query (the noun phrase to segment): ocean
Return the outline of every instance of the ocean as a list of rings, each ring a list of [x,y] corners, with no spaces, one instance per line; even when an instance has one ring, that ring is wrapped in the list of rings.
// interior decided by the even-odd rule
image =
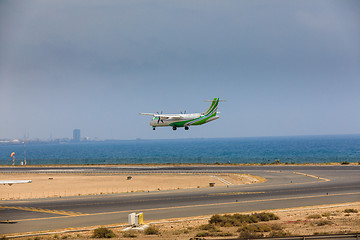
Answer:
[[[233,138],[201,139],[147,140],[112,141],[87,142],[59,144],[43,143],[26,143],[26,155],[27,163],[33,165],[56,164],[147,164],[188,163],[271,163],[277,160],[284,163],[315,163],[338,162],[346,161],[351,162],[360,161],[360,135],[336,135],[332,136],[310,136],[276,137]],[[0,165],[11,165],[13,160],[9,157],[12,152],[16,152],[16,165],[20,164],[24,157],[24,146],[20,144],[1,144],[0,149]]]

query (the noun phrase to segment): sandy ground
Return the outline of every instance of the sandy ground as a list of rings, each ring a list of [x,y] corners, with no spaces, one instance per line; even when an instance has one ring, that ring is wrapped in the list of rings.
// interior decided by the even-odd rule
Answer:
[[[344,204],[330,205],[313,206],[289,209],[281,209],[265,211],[274,213],[280,217],[280,219],[263,223],[269,225],[277,224],[281,226],[286,233],[297,236],[317,234],[360,233],[360,202]],[[206,224],[211,216],[202,216],[195,219],[168,219],[156,223],[144,222],[159,229],[159,234],[155,235],[146,235],[141,231],[132,231],[133,238],[153,240],[158,239],[164,239],[168,240],[172,239],[183,240],[194,239],[197,234],[204,231],[199,229],[199,226]],[[52,234],[34,237],[23,237],[19,239],[90,239],[94,229],[100,227],[106,227],[112,230],[116,235],[115,239],[129,239],[129,236],[124,235],[123,231],[124,227],[118,227],[115,225],[110,225],[106,226],[98,226],[81,229],[70,229],[73,230],[86,230],[72,233],[52,233]],[[237,231],[238,227],[225,227],[220,229],[222,233],[229,233],[233,236],[225,238],[227,239],[231,238],[235,239],[240,235]],[[345,213],[345,209],[357,210],[357,213]],[[327,221],[327,224],[320,226],[316,223],[323,220]],[[321,218],[312,218],[317,215]],[[249,214],[252,212],[248,212],[243,214]],[[206,239],[211,239],[211,237],[206,237]],[[216,237],[216,239],[221,239],[221,237]],[[63,231],[68,229],[58,230]]]
[[[18,173],[14,174],[1,174],[1,180],[32,180],[32,183],[7,185],[0,185],[0,200],[38,198],[83,195],[92,195],[131,192],[156,191],[177,189],[200,188],[209,187],[209,183],[215,183],[215,186],[226,186],[228,182],[232,184],[246,184],[257,183],[266,180],[260,177],[244,174],[153,174],[142,174],[122,175],[98,174],[94,175],[86,174],[35,174]],[[131,176],[131,180],[126,179]]]
[[[119,174],[115,175],[103,174],[26,174],[2,174],[0,178],[3,180],[28,179],[34,180],[29,184],[16,184],[11,186],[5,185],[0,185],[0,199],[18,199],[81,195],[105,194],[112,193],[129,192],[152,191],[205,187],[209,187],[209,183],[215,183],[215,186],[226,186],[228,182],[235,184],[248,184],[260,182],[266,180],[259,177],[245,174],[137,174],[131,175],[131,180],[127,180],[129,175]],[[323,233],[360,232],[360,202],[338,205],[312,206],[312,207],[276,210],[269,211],[278,215],[281,219],[268,222],[264,224],[280,224],[285,232],[295,235],[307,235]],[[137,239],[174,239],[183,240],[193,238],[200,232],[199,226],[208,223],[208,219],[212,216],[202,216],[197,219],[170,219],[155,223],[146,222],[146,215],[145,218],[145,224],[150,224],[159,229],[159,235],[146,235],[142,232],[132,232]],[[91,237],[92,231],[82,231],[73,233],[60,233],[43,236],[38,236],[37,239],[87,239]],[[239,234],[237,231],[238,227],[220,228],[222,233],[231,233],[235,239]],[[110,228],[115,232],[117,239],[129,239],[129,237],[125,237],[122,231],[123,227]],[[345,213],[344,209],[355,209],[359,213]],[[326,222],[319,227],[318,221]],[[34,237],[25,237],[21,239],[35,239]],[[321,218],[311,218],[315,215]],[[113,225],[104,227],[115,227]],[[87,229],[96,228],[95,226]]]
[[[268,212],[272,212],[279,216],[281,220],[276,220],[264,223],[262,224],[278,224],[282,226],[284,231],[293,235],[331,234],[350,232],[360,232],[360,202],[352,203],[340,205],[329,205],[308,207],[304,208],[282,209],[283,210],[265,211]],[[203,220],[186,221],[182,222],[174,223],[155,224],[159,229],[163,239],[188,239],[200,232],[199,226],[208,223],[208,219]],[[221,228],[221,232],[227,232],[232,233],[234,237],[239,236],[238,227],[230,227],[226,228]],[[358,211],[358,213],[345,213],[344,209],[354,209]],[[328,220],[328,223],[322,226],[318,226],[318,222],[323,220]],[[148,236],[139,234],[139,238],[150,239],[152,238]],[[320,215],[322,218],[311,218],[316,215]],[[121,232],[119,232],[118,236],[121,236]]]

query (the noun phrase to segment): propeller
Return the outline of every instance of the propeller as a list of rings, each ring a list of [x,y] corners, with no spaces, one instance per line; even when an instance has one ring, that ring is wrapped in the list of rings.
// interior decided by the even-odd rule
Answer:
[[[160,115],[164,112],[162,110],[159,114],[159,112],[156,113],[160,116],[158,116],[158,120],[157,122],[159,125],[160,120],[163,124],[165,122],[161,119]]]
[[[160,120],[163,124],[164,122],[160,117],[159,115],[157,123],[159,124]]]

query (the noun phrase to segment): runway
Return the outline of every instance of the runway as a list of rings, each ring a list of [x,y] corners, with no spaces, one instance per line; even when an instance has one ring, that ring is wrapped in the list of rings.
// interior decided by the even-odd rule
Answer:
[[[0,168],[0,172],[47,172],[69,172],[142,173],[173,173],[214,173],[219,172],[246,173],[267,178],[266,182],[257,184],[221,187],[136,193],[126,193],[120,194],[43,199],[15,201],[0,201],[0,221],[8,221],[13,223],[0,223],[0,234],[6,234],[50,230],[111,224],[126,224],[128,214],[132,212],[144,212],[144,221],[151,221],[174,218],[191,217],[221,213],[228,213],[308,206],[327,204],[339,204],[360,201],[360,166],[350,166],[216,166],[142,167],[67,167],[63,168],[53,167]]]

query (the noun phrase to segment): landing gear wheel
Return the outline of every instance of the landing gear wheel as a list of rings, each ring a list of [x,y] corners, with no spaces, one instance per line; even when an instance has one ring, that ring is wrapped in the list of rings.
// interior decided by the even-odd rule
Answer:
[[[178,129],[177,128],[176,126],[172,126],[174,127],[172,128],[174,131]]]
[[[155,126],[154,128],[153,126],[153,130],[156,130]]]
[[[189,130],[189,127],[187,126],[185,126],[185,130]]]

